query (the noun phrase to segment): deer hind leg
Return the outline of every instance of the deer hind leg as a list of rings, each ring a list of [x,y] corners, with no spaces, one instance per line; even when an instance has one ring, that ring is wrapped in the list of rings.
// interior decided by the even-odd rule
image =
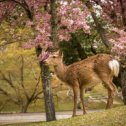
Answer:
[[[81,101],[80,99],[77,103],[77,109],[81,109]]]
[[[107,87],[108,93],[108,98],[106,108],[107,109],[111,108],[113,104],[113,100],[114,94],[116,90],[116,88],[114,84],[110,81],[108,82],[104,82],[106,89]]]
[[[84,103],[84,97],[83,99],[84,93],[84,89],[82,88],[80,88],[80,97],[82,104],[83,110],[83,114],[86,114],[85,104]]]
[[[79,99],[80,93],[80,91],[78,83],[77,84],[73,86],[74,100],[73,114],[72,116],[76,116],[77,103]]]
[[[114,97],[113,90],[112,89],[108,89],[108,98],[107,102],[106,109],[112,108],[113,102],[113,95]]]
[[[118,90],[115,84],[111,81],[110,83],[111,83],[114,88],[114,95],[116,96],[117,95],[118,97],[119,93]]]

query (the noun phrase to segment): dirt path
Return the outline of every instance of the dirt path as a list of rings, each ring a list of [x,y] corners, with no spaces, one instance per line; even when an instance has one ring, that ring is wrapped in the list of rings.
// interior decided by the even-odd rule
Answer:
[[[46,121],[46,118],[45,113],[28,113],[22,114],[24,113],[19,113],[17,114],[0,114],[0,125],[9,124],[20,123],[31,122],[35,122]],[[70,118],[72,114],[72,111],[67,111],[65,112],[56,112],[56,118],[59,119]],[[82,111],[78,111],[77,113],[78,115],[82,114]],[[93,111],[88,111],[91,112],[95,112]]]

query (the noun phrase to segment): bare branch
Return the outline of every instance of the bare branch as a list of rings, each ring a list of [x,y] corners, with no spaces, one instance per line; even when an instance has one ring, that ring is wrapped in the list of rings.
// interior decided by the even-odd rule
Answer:
[[[40,76],[39,76],[36,83],[34,90],[31,96],[30,95],[30,100],[35,99],[36,95],[36,94],[40,80]],[[37,97],[39,95],[38,93]]]
[[[16,41],[12,41],[14,42],[5,42],[1,44],[0,43],[0,48],[7,45],[18,42]]]
[[[8,74],[9,78],[6,77],[5,74],[0,71],[0,73],[2,76],[2,78],[0,78],[8,83],[6,84],[9,84],[11,88],[15,89],[15,87],[12,81],[11,77],[11,73],[9,72]]]
[[[10,94],[4,90],[4,89],[0,87],[0,93],[6,96],[10,97]]]
[[[34,79],[37,80],[38,80],[35,70],[31,62],[30,61],[31,67],[32,70],[31,70],[34,76]]]
[[[29,97],[24,85],[24,60],[23,55],[19,56],[21,57],[21,66],[20,70],[21,74],[21,87],[22,87],[24,92],[27,99],[29,99]]]
[[[9,72],[8,75],[8,77],[4,76],[6,75],[4,74],[0,71],[0,72],[2,76],[2,78],[1,79],[5,81],[5,83],[6,81],[8,85],[14,90],[18,100],[13,99],[7,91],[1,88],[1,90],[0,90],[2,94],[6,95],[8,97],[14,102],[15,102],[17,105],[20,98],[21,100],[21,96],[19,95],[19,91],[17,87],[15,87],[13,82],[12,81],[11,76],[12,78],[12,73]]]
[[[41,91],[37,93],[33,96],[35,97],[32,97],[32,100],[36,100],[41,98],[39,97],[38,96],[44,92]]]
[[[19,100],[11,96],[7,91],[0,87],[0,93],[6,96],[10,99],[16,104],[19,104]]]
[[[0,112],[4,109],[5,105],[11,100],[9,99],[8,99],[3,103],[2,104],[0,107]]]

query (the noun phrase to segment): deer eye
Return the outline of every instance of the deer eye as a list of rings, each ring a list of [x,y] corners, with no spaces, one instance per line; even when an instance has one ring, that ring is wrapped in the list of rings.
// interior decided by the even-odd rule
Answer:
[[[52,56],[52,58],[56,58],[56,56]]]

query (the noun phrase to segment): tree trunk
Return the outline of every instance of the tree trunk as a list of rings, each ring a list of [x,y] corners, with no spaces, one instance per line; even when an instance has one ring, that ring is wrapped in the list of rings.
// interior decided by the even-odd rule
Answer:
[[[54,49],[55,50],[59,49],[59,45],[58,32],[58,27],[59,29],[58,24],[57,10],[57,5],[56,1],[58,0],[50,0],[51,3],[50,4],[51,12],[50,10],[51,18],[51,24],[52,30],[51,35],[51,39],[53,43]]]
[[[26,113],[29,105],[29,103],[24,103],[21,107],[21,111],[22,113]]]
[[[119,78],[121,82],[122,89],[123,101],[126,106],[126,66],[121,65],[120,74],[120,78]]]
[[[50,78],[50,73],[49,68],[46,64],[42,64],[41,67],[41,77],[42,75],[41,79],[42,77],[43,88],[45,103],[46,109],[45,107],[46,113],[46,117],[47,121],[57,120],[56,119],[55,114],[55,110],[53,101],[53,97],[51,89]]]
[[[126,65],[125,65],[121,63],[120,65],[120,69],[119,76],[118,77],[114,77],[113,81],[116,85],[117,87],[121,87],[122,89],[123,101],[126,106]]]
[[[44,94],[45,105],[46,117],[46,121],[51,121],[56,120],[55,111],[53,100],[53,97],[51,87],[50,78],[50,74],[49,67],[47,65],[40,61],[39,64],[40,64],[41,74],[42,85]],[[37,48],[36,49],[37,57],[39,56],[42,50],[42,49],[43,48],[39,47]]]
[[[121,9],[122,17],[122,21],[125,28],[124,30],[126,30],[126,16],[125,15],[126,11],[125,6],[123,2],[125,2],[123,0],[119,0]]]

